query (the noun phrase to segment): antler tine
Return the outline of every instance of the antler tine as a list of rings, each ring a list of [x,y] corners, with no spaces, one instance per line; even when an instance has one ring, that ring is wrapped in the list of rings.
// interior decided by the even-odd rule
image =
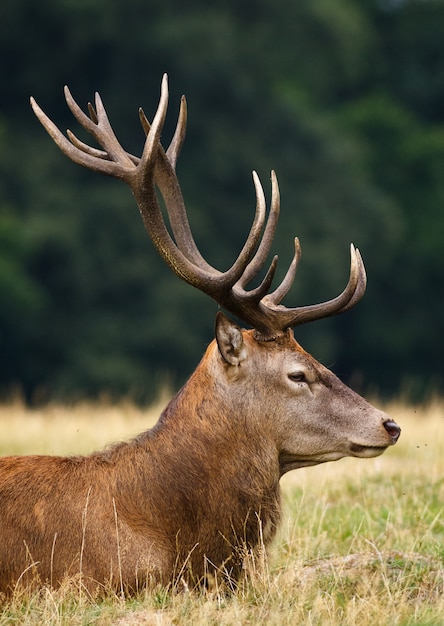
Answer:
[[[346,312],[356,304],[361,298],[364,294],[366,289],[367,282],[367,278],[364,264],[360,252],[358,248],[354,248],[353,244],[351,244],[351,249],[354,249],[356,256],[358,268],[358,277],[356,287],[352,297],[348,303],[341,308],[340,313]]]
[[[278,305],[287,294],[293,284],[298,266],[301,256],[301,246],[298,237],[295,237],[294,241],[295,251],[294,255],[286,274],[279,286],[271,293],[266,296],[266,300],[274,305]]]
[[[227,283],[230,288],[238,281],[244,282],[243,277],[244,273],[248,270],[249,264],[253,261],[255,268],[256,265],[254,253],[259,243],[264,225],[266,216],[266,204],[263,194],[258,194],[257,197],[255,216],[249,233],[246,241],[238,257],[232,266],[225,274],[227,275],[231,274],[233,278],[236,276],[235,280],[231,284]],[[260,268],[258,266],[254,273],[250,272],[252,276],[256,275]],[[263,264],[264,258],[261,264]]]
[[[366,275],[365,270],[361,256],[358,250],[351,243],[350,250],[351,259],[349,281],[343,292],[336,297],[328,301],[318,304],[292,308],[283,307],[278,305],[279,299],[274,297],[270,302],[268,297],[262,301],[270,312],[274,313],[276,317],[273,321],[274,326],[283,331],[288,328],[297,326],[308,322],[342,313],[348,310],[357,303],[364,293],[366,285]]]
[[[117,139],[111,126],[110,122],[99,93],[95,93],[95,109],[90,102],[88,106],[90,117],[86,115],[75,101],[71,94],[69,88],[65,85],[65,96],[67,104],[75,118],[94,138],[104,149],[109,156],[109,160],[119,164],[122,168],[122,174],[128,166],[131,172],[134,168],[134,163],[128,158],[128,154],[123,148]]]
[[[35,115],[61,151],[72,160],[77,163],[86,167],[92,167],[95,163],[95,157],[72,144],[51,120],[46,115],[39,106],[32,96],[30,102]]]
[[[64,94],[67,105],[74,117],[85,130],[96,138],[96,134],[98,123],[98,115],[91,103],[88,103],[88,108],[90,116],[86,115],[74,99],[67,85],[64,85]]]
[[[181,96],[179,115],[178,120],[173,138],[171,141],[170,145],[166,151],[167,158],[173,169],[175,170],[176,163],[185,139],[187,119],[187,105],[185,96]],[[151,126],[142,108],[139,108],[139,117],[146,136],[147,136],[150,130]]]
[[[146,116],[142,107],[139,107],[139,117],[143,130],[144,130],[145,136],[147,136],[149,132],[151,126]]]
[[[90,118],[95,124],[98,124],[98,118],[97,113],[93,106],[91,102],[88,102],[88,110]]]
[[[264,263],[270,251],[274,237],[279,217],[280,205],[279,189],[276,176],[273,170],[271,174],[272,182],[272,197],[270,209],[267,221],[260,244],[254,256],[248,265],[239,281],[239,286],[243,288],[258,274]],[[264,191],[257,173],[253,170],[253,178],[256,195],[256,202],[266,207]]]
[[[67,135],[70,141],[74,146],[80,150],[97,158],[109,161],[110,159],[109,155],[105,151],[92,147],[78,139],[74,133],[71,130],[67,129]],[[137,166],[140,160],[139,158],[129,153],[127,153],[128,156],[135,165]]]
[[[185,96],[182,96],[181,98],[178,122],[176,128],[173,138],[166,152],[167,157],[173,168],[175,170],[177,160],[183,145],[186,136],[187,114],[187,105]]]
[[[162,79],[160,100],[155,115],[148,132],[145,143],[139,166],[140,174],[144,180],[146,179],[147,184],[151,184],[150,178],[155,165],[157,152],[160,145],[160,137],[165,121],[169,97],[167,76],[165,73]]]
[[[100,159],[106,160],[110,161],[109,155],[105,151],[92,147],[78,139],[76,135],[68,128],[66,132],[71,143],[74,147],[83,152],[90,155]]]

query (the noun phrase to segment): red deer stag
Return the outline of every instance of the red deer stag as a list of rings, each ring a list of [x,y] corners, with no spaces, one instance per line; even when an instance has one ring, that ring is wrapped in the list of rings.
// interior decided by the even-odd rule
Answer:
[[[397,441],[401,430],[387,415],[369,404],[320,364],[295,341],[291,328],[300,324],[344,312],[362,297],[367,280],[359,252],[352,245],[349,283],[338,297],[320,304],[291,308],[280,304],[292,284],[301,252],[296,238],[294,258],[282,283],[270,292],[277,256],[259,286],[248,290],[246,285],[257,275],[269,253],[279,213],[279,193],[276,177],[272,173],[272,197],[267,219],[263,192],[257,174],[253,174],[257,201],[256,214],[245,245],[231,268],[222,273],[208,264],[200,254],[190,230],[175,167],[185,134],[186,104],[182,97],[177,129],[166,153],[159,142],[168,104],[167,78],[163,78],[159,105],[151,126],[141,110],[139,115],[147,139],[140,159],[124,151],[114,134],[99,95],[86,116],[66,89],[66,101],[75,118],[97,141],[101,149],[86,145],[68,131],[68,140],[32,100],[33,111],[60,149],[76,163],[125,181],[134,194],[146,228],[158,252],[178,276],[204,292],[253,329],[243,330],[218,312],[214,339],[194,373],[166,408],[156,425],[133,440],[84,457],[27,456],[2,458],[0,462],[0,590],[7,593],[20,584],[58,585],[65,576],[80,576],[87,588],[112,587],[132,592],[147,584],[201,583],[215,575],[234,582],[240,575],[245,555],[272,539],[280,516],[279,478],[290,470],[351,456],[363,458],[375,457]],[[167,229],[156,195],[156,186],[163,197],[173,236]]]

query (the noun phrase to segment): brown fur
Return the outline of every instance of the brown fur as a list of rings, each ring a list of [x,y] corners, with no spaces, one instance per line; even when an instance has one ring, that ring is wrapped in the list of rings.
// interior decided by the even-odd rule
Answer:
[[[350,454],[350,440],[376,448],[365,456],[377,455],[393,442],[383,426],[388,417],[367,404],[300,348],[289,333],[275,342],[256,342],[251,331],[240,334],[241,345],[229,342],[223,328],[217,331],[218,341],[211,344],[191,379],[169,404],[154,427],[134,439],[89,456],[68,458],[43,456],[7,457],[0,460],[0,591],[9,592],[18,584],[59,585],[66,576],[80,576],[89,589],[102,586],[131,591],[155,582],[166,584],[181,580],[194,584],[215,575],[234,581],[239,577],[245,553],[271,541],[280,518],[279,476],[290,468],[321,462]],[[311,382],[303,386],[289,382],[287,371],[300,367],[309,373]],[[229,344],[230,364],[223,354],[226,340]],[[241,332],[232,324],[235,333]]]

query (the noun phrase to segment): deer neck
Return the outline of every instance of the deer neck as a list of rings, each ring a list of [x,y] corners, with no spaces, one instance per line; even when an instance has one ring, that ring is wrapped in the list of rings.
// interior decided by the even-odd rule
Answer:
[[[155,427],[145,435],[150,456],[162,455],[159,465],[167,471],[178,471],[184,477],[189,474],[202,477],[196,483],[196,489],[206,491],[205,485],[214,490],[214,485],[225,481],[228,491],[238,488],[252,494],[269,494],[277,491],[279,478],[279,460],[276,446],[269,434],[259,427],[257,417],[247,403],[233,402],[227,386],[214,367],[213,358],[218,350],[212,345],[188,381],[167,406]]]

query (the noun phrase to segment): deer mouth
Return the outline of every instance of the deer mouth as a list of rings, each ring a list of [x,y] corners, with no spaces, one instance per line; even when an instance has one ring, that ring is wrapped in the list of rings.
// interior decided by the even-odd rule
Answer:
[[[400,427],[393,420],[388,420],[383,423],[383,426],[387,434],[389,439],[386,444],[379,446],[369,446],[355,443],[351,443],[349,448],[350,452],[353,456],[364,457],[368,457],[377,456],[383,453],[386,449],[388,447],[397,443],[401,433]]]
[[[357,444],[352,443],[349,449],[352,456],[368,458],[366,457],[373,457],[381,455],[387,448],[389,446],[394,444],[389,443],[383,446],[368,446]]]

